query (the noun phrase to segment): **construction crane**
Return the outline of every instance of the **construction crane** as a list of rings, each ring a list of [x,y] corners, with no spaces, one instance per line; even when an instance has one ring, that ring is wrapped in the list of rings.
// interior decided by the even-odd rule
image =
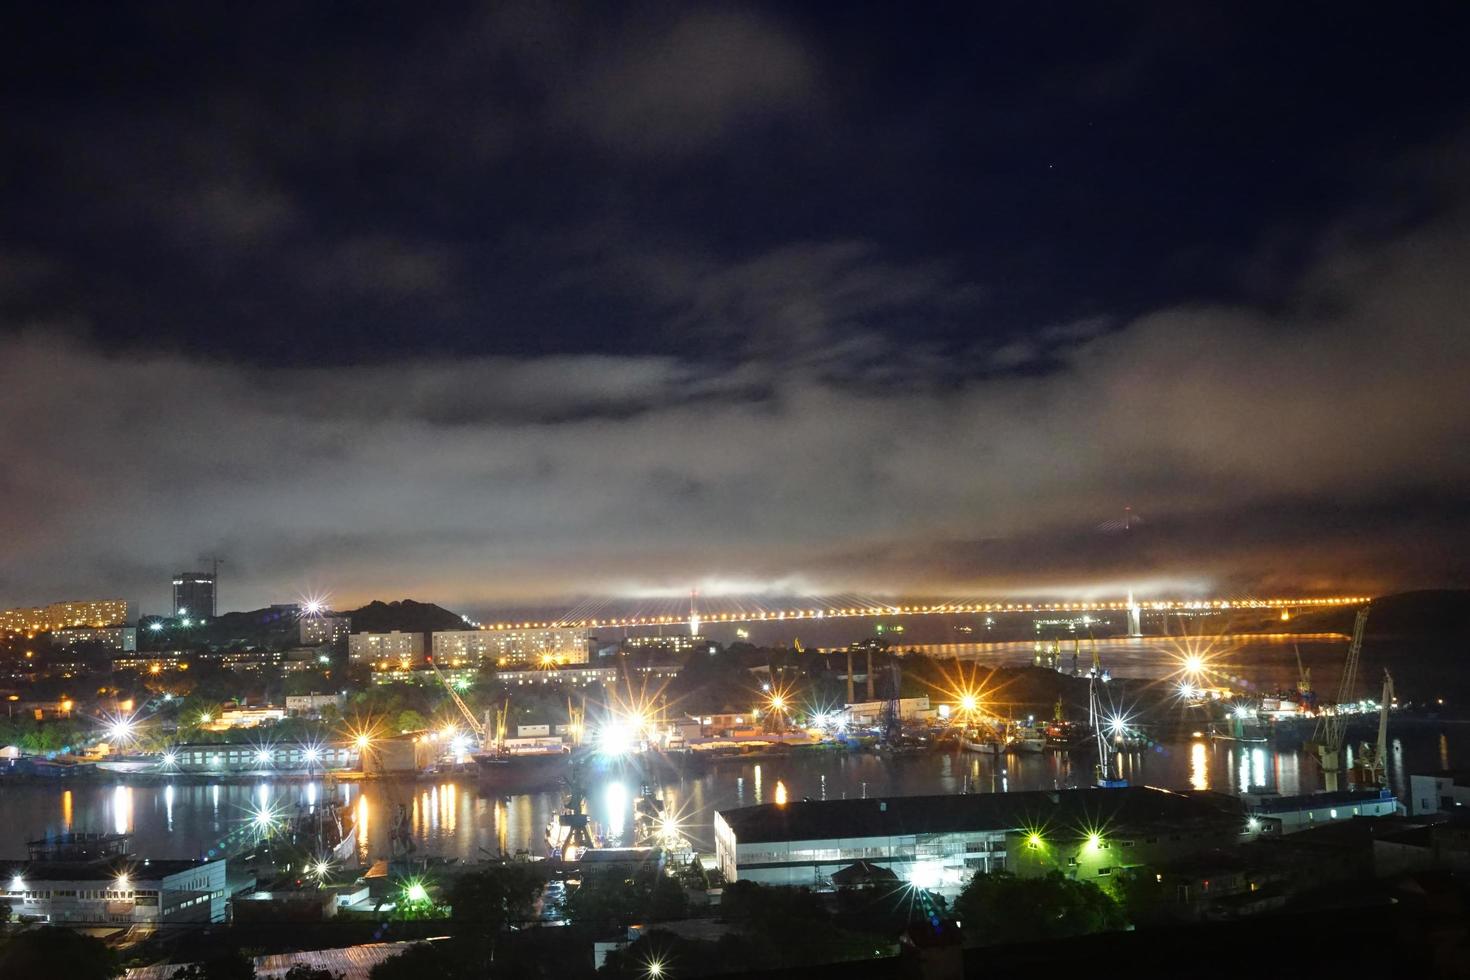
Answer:
[[[483,750],[492,750],[497,743],[491,741],[486,725],[478,719],[459,695],[452,684],[440,669],[432,657],[426,658],[436,676],[440,680],[452,701],[464,718],[468,726],[479,741]]]
[[[1369,607],[1365,605],[1358,611],[1336,700],[1332,713],[1320,715],[1314,732],[1313,741],[1323,772],[1323,789],[1328,792],[1338,791],[1343,768],[1343,755],[1347,726],[1347,716],[1344,709],[1351,701],[1357,686],[1357,679]]]

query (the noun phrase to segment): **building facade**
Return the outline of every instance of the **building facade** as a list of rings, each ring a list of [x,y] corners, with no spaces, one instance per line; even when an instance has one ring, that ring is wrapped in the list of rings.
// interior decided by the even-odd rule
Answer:
[[[458,666],[470,663],[494,662],[499,654],[499,646],[492,632],[480,630],[451,630],[447,631],[434,631],[431,635],[431,646],[434,659],[443,666]]]
[[[654,651],[675,654],[696,651],[703,653],[715,653],[716,647],[706,636],[675,633],[665,636],[654,635],[650,636],[635,636],[624,639],[621,644],[625,650],[642,651]]]
[[[304,646],[317,646],[336,643],[351,633],[351,618],[346,616],[328,615],[303,615],[299,622],[299,642]]]
[[[586,628],[551,627],[545,628],[482,631],[492,638],[491,656],[496,666],[504,667],[529,666],[550,666],[587,663],[589,659],[589,636]]]
[[[568,665],[547,669],[501,670],[496,673],[496,680],[508,686],[520,687],[533,686],[584,686],[592,684],[612,685],[617,683],[619,675],[617,668],[580,665]]]
[[[373,664],[370,674],[372,683],[376,685],[399,683],[414,683],[436,687],[440,687],[439,675],[430,667],[403,667],[401,661],[387,661]],[[440,669],[444,678],[458,690],[466,690],[478,677],[478,667],[451,667]]]
[[[221,709],[210,722],[199,725],[201,729],[213,731],[224,731],[239,728],[251,728],[266,724],[272,724],[286,718],[286,709],[277,707],[234,707]]]
[[[131,653],[137,651],[137,629],[131,626],[79,626],[51,630],[50,635],[53,642],[59,646],[66,648],[84,645],[95,645],[122,653]]]
[[[1409,776],[1410,789],[1409,812],[1415,816],[1455,811],[1470,805],[1470,771],[1458,771],[1449,770],[1428,774],[1413,774]]]
[[[956,896],[973,874],[1007,870],[1022,874],[1042,874],[1055,869],[1074,877],[1099,877],[1099,869],[1140,865],[1152,852],[1191,853],[1238,841],[1246,831],[1244,815],[1189,796],[1145,787],[772,803],[715,813],[716,860],[728,881],[751,880],[761,884],[828,887],[833,874],[860,861],[891,870],[899,879],[949,897]]]
[[[57,602],[43,607],[24,607],[0,611],[0,631],[23,633],[38,633],[80,626],[99,627],[120,625],[129,621],[127,600],[114,599],[110,600],[88,600]]]
[[[285,699],[286,712],[289,717],[318,717],[325,708],[335,708],[339,710],[345,706],[346,696],[342,694],[309,694],[305,695],[287,695]]]
[[[174,574],[172,582],[173,592],[173,602],[172,615],[179,617],[214,617],[217,613],[216,576],[209,572],[182,572]]]
[[[320,772],[357,769],[359,764],[358,751],[355,745],[346,743],[315,746],[293,743],[276,745],[238,744],[185,744],[174,747],[164,759],[165,768],[171,771],[210,773]]]
[[[1267,835],[1283,835],[1316,828],[1360,816],[1375,817],[1396,815],[1399,808],[1397,798],[1388,790],[1346,790],[1342,791],[1290,796],[1246,794],[1241,797],[1254,828]]]
[[[382,664],[407,662],[407,667],[424,660],[424,634],[419,632],[401,632],[396,630],[386,633],[353,633],[348,636],[349,660],[354,663]]]
[[[10,904],[13,920],[23,917],[65,927],[148,927],[162,929],[170,927],[224,922],[227,895],[226,862],[222,859],[204,861],[139,859],[126,855],[112,855],[89,860],[50,859],[4,862],[0,869],[0,900]]]

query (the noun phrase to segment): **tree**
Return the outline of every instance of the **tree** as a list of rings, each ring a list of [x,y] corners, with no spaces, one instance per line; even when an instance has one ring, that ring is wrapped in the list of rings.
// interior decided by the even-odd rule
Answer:
[[[9,939],[0,949],[0,978],[53,977],[69,980],[111,980],[122,975],[124,971],[117,954],[101,940],[58,927],[49,926],[23,932]]]
[[[631,880],[606,872],[584,874],[582,882],[566,899],[567,917],[576,925],[589,925],[597,929],[619,928],[644,918],[663,920],[681,918],[687,913],[687,898],[678,882],[660,873],[655,868],[640,870]]]
[[[295,964],[283,976],[282,980],[343,980],[343,975],[335,974],[324,968],[313,967],[307,964]]]
[[[436,979],[451,980],[461,975],[458,966],[439,944],[417,943],[404,951],[377,964],[370,970],[370,980],[425,980]]]
[[[428,727],[427,721],[421,713],[413,709],[406,709],[399,713],[396,720],[396,727],[399,732],[419,731]]]
[[[1130,921],[1139,924],[1165,918],[1164,905],[1165,888],[1153,874],[1134,869],[1115,874],[1112,878],[1107,890],[1118,903]]]
[[[252,980],[255,976],[253,960],[236,950],[221,950],[204,960],[189,964],[172,974],[171,980]]]
[[[462,959],[484,973],[494,959],[498,936],[509,924],[529,920],[534,910],[534,904],[543,887],[543,879],[528,867],[511,865],[458,876],[452,883],[448,898],[457,950]]]
[[[968,937],[982,944],[1014,943],[1071,937],[1126,928],[1128,921],[1121,907],[1106,893],[1091,883],[1071,880],[1058,871],[1041,878],[1020,878],[1006,872],[975,875],[955,902],[955,913]]]

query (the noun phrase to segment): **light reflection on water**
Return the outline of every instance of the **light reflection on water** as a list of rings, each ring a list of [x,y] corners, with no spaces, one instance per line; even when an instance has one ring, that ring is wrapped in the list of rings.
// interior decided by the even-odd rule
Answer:
[[[1049,753],[995,757],[970,752],[885,759],[873,753],[832,753],[716,768],[704,775],[614,773],[599,774],[588,788],[589,815],[610,837],[623,838],[631,827],[632,800],[647,786],[681,816],[697,846],[711,849],[710,826],[715,810],[753,803],[751,788],[771,786],[789,801],[1061,788],[1091,783],[1092,756]],[[252,810],[263,800],[290,810],[300,800],[321,798],[321,783],[175,784],[167,785],[81,785],[65,790],[43,785],[9,786],[3,792],[7,821],[0,835],[0,858],[24,857],[26,840],[68,830],[126,830],[133,833],[137,854],[153,857],[194,857],[244,826]],[[386,780],[340,785],[335,793],[357,819],[354,831],[363,860],[387,856],[393,810],[406,804],[418,853],[468,860],[521,849],[544,854],[544,829],[563,801],[557,789],[505,796],[484,793],[472,777],[419,782]],[[1289,795],[1319,788],[1317,763],[1297,752],[1197,739],[1121,754],[1119,767],[1134,784],[1235,792],[1263,785]],[[1470,732],[1454,730],[1445,738],[1433,731],[1403,733],[1390,754],[1390,775],[1397,787],[1408,771],[1438,769],[1470,749]]]

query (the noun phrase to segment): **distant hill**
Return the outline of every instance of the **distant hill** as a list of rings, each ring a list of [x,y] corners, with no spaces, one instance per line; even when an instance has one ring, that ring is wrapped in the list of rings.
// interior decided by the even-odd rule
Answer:
[[[199,624],[184,628],[174,625],[166,632],[155,635],[146,630],[140,632],[138,639],[141,649],[206,646],[220,649],[240,647],[268,647],[277,648],[295,645],[298,638],[298,614],[293,610],[278,608],[264,608],[255,610],[227,612]]]
[[[1373,599],[1368,625],[1368,635],[1388,636],[1425,635],[1449,636],[1470,634],[1470,590],[1424,590],[1390,595]],[[1333,631],[1350,634],[1356,614],[1356,607],[1351,607],[1300,613],[1282,627],[1291,632]]]
[[[461,616],[432,603],[422,603],[409,599],[390,602],[374,601],[358,609],[338,611],[340,615],[351,616],[351,627],[353,632],[389,632],[395,630],[403,632],[427,632],[464,629],[468,628]]]

